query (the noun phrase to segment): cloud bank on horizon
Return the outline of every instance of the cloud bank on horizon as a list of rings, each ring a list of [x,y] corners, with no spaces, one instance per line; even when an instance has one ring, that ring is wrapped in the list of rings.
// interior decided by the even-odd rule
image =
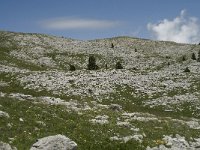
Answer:
[[[158,23],[148,23],[147,26],[148,31],[150,31],[151,35],[157,40],[170,41],[174,41],[180,43],[199,43],[200,41],[200,26],[198,18],[194,17],[188,17],[185,10],[182,10],[179,16],[176,17],[172,20],[165,19],[161,21]]]
[[[90,19],[72,18],[55,18],[53,19],[47,20],[40,22],[41,26],[47,29],[63,30],[84,29],[103,29],[112,28],[118,26],[120,23],[117,21],[104,20]]]
[[[189,16],[187,15],[186,10],[182,10],[179,16],[178,16],[173,19],[164,19],[156,23],[148,23],[147,26],[148,33],[145,38],[148,38],[149,34],[151,36],[150,37],[156,40],[168,41],[172,41],[180,43],[199,43],[200,41],[200,23],[198,19],[199,18]],[[115,28],[117,30],[110,30],[111,33],[117,32],[118,30],[122,31],[126,30],[126,26],[128,26],[128,22],[124,23],[124,21],[105,20],[97,19],[80,18],[70,17],[56,17],[58,18],[53,18],[44,20],[39,22],[40,27],[44,29],[58,31],[65,31],[63,30],[72,31],[85,31],[83,30],[89,31],[104,30],[111,29]],[[128,33],[128,35],[138,36],[141,34],[142,30],[140,27],[138,31],[137,29],[134,33]],[[126,33],[128,32],[123,32]]]

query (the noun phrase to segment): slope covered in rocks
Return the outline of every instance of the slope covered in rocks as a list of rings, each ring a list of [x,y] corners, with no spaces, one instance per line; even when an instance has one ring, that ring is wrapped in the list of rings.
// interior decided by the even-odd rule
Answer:
[[[77,40],[40,34],[31,34],[8,32],[0,31],[0,119],[0,141],[7,143],[19,149],[28,149],[38,139],[47,136],[58,134],[62,134],[68,137],[77,143],[79,149],[156,149],[156,147],[168,148],[195,149],[200,148],[200,115],[200,62],[192,59],[193,52],[198,59],[199,45],[180,44],[172,42],[156,41],[126,37],[119,37],[86,41]],[[99,70],[87,70],[88,59],[92,54],[95,57]],[[115,69],[116,62],[120,62],[125,69]],[[70,71],[68,65],[75,65],[76,71]],[[184,70],[188,68],[190,72]]]

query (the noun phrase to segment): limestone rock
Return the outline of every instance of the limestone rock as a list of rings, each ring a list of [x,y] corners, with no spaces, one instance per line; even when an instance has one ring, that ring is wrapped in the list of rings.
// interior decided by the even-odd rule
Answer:
[[[96,119],[91,119],[90,122],[92,122],[94,124],[99,124],[104,125],[102,124],[107,124],[110,122],[108,120],[109,116],[105,115],[101,115],[103,116],[99,115],[94,118]]]
[[[185,139],[186,138],[179,135],[177,133],[175,137],[172,137],[172,135],[168,136],[164,136],[164,138],[162,139],[165,144],[164,145],[162,144],[156,147],[150,148],[149,146],[145,149],[148,150],[200,150],[200,139],[198,138],[199,139],[194,139],[193,143],[192,141],[189,142]],[[171,148],[168,148],[169,147]]]
[[[9,144],[1,142],[0,143],[0,150],[18,150],[16,148],[12,148]]]
[[[33,144],[30,150],[76,150],[77,148],[77,144],[75,142],[63,135],[59,135],[61,134],[58,135],[50,136],[39,139],[36,143]]]
[[[0,117],[4,117],[9,118],[10,117],[8,113],[1,111],[0,112]]]

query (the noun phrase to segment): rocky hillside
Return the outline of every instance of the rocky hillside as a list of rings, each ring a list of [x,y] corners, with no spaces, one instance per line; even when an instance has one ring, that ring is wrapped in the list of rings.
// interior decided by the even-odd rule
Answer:
[[[124,149],[128,150],[133,149],[165,149],[169,148],[174,149],[200,149],[200,62],[193,57],[199,58],[198,53],[200,49],[200,45],[179,44],[174,42],[154,41],[143,39],[124,37],[119,37],[86,41],[77,40],[40,34],[31,34],[7,32],[0,31],[0,141],[7,143],[18,149],[30,149],[36,140],[44,137],[59,134],[65,135],[77,143],[78,149],[82,150],[93,149],[97,150],[106,149]],[[88,60],[90,56],[94,56],[99,70],[87,70]],[[123,69],[115,69],[116,62],[122,63]],[[69,65],[75,66],[76,71],[70,71]]]

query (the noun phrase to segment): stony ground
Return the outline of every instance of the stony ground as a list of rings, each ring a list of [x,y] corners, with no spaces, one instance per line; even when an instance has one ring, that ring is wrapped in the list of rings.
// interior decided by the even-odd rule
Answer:
[[[7,143],[19,149],[29,149],[36,140],[43,137],[57,134],[61,134],[67,136],[78,144],[78,149],[128,149],[145,149],[149,150],[154,149],[200,149],[200,72],[200,63],[196,60],[191,59],[193,52],[198,58],[199,45],[179,44],[171,42],[163,42],[125,37],[121,37],[88,41],[81,41],[39,34],[29,34],[6,32],[0,32],[0,141]],[[91,71],[87,70],[88,59],[90,55],[95,56],[99,70]],[[119,60],[125,69],[115,69],[115,65]],[[76,71],[69,71],[69,64],[76,66]],[[191,72],[184,72],[187,66]]]

